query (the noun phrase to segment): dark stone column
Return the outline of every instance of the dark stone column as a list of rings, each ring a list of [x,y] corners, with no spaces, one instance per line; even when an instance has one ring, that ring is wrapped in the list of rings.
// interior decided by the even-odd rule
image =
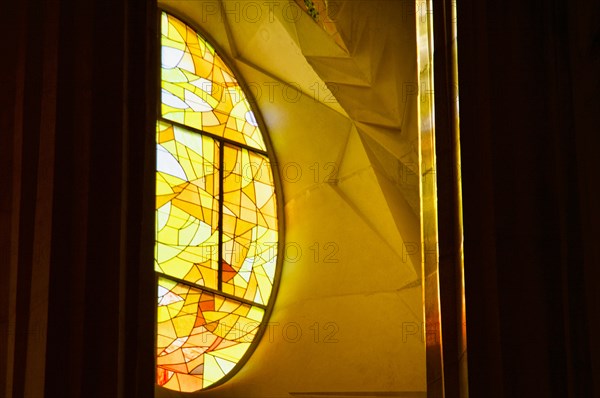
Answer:
[[[0,387],[6,396],[115,397],[151,397],[154,390],[154,334],[155,292],[152,266],[154,215],[154,130],[156,110],[156,5],[151,1],[119,1],[6,2],[2,32],[5,39],[2,67],[1,120],[2,211],[0,321]]]
[[[456,31],[455,4],[449,0],[433,1],[434,40],[435,112],[436,167],[439,267],[439,289],[441,314],[444,384],[445,397],[468,397],[466,335],[463,301],[464,296],[462,251],[463,237],[460,168],[460,140],[458,106],[458,88],[455,40]]]
[[[594,340],[600,333],[598,325],[598,290],[591,281],[598,265],[599,211],[598,177],[592,163],[597,163],[599,112],[599,6],[590,2],[482,2],[466,0],[458,2],[458,55],[459,67],[466,299],[470,395],[476,397],[591,397],[600,394],[598,379],[599,344]]]

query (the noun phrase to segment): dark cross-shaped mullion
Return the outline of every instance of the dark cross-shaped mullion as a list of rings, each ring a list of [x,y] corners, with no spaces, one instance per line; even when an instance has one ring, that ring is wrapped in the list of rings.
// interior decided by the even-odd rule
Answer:
[[[262,155],[268,157],[267,151],[239,142],[233,140],[225,137],[196,128],[192,127],[180,122],[169,119],[164,117],[159,117],[163,122],[176,126],[185,130],[200,134],[211,138],[218,142],[227,144],[244,149],[246,149],[251,152],[257,153]]]
[[[221,294],[232,299],[237,299],[243,302],[261,307],[266,308],[264,305],[238,297],[232,294],[226,293],[222,291],[223,279],[223,231],[224,187],[224,148],[226,144],[236,148],[248,150],[250,152],[259,154],[268,158],[267,152],[235,142],[231,142],[227,139],[171,120],[161,117],[160,119],[164,122],[184,129],[201,136],[205,135],[215,140],[219,147],[219,194],[218,245],[218,282],[217,289],[211,289],[204,286],[195,284],[185,280],[169,276],[158,272],[162,276],[166,278],[170,278],[179,282],[184,283],[199,289]]]
[[[165,279],[173,281],[179,284],[183,284],[192,288],[200,290],[214,294],[233,300],[263,309],[267,309],[266,305],[254,302],[254,301],[238,297],[225,292],[202,285],[197,284],[184,279],[179,278],[157,271],[155,271],[158,276]]]

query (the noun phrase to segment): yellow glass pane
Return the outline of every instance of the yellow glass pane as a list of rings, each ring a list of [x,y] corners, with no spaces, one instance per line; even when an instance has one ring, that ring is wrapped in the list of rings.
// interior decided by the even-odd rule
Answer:
[[[223,156],[223,204],[224,208],[223,227],[223,250],[222,265],[223,291],[236,296],[262,304],[267,304],[270,296],[275,274],[276,252],[278,237],[278,228],[276,216],[276,204],[272,172],[269,161],[266,157],[241,148],[225,145]]]
[[[161,21],[162,31],[161,47],[162,75],[161,113],[164,118],[238,142],[258,149],[267,150],[254,115],[249,105],[248,99],[231,71],[215,51],[203,38],[177,19],[163,12]]]
[[[230,69],[207,42],[192,29],[179,20],[163,12],[161,23],[162,74],[161,79],[161,116],[170,122],[158,121],[157,133],[156,222],[155,270],[165,275],[159,278],[157,321],[157,384],[176,391],[193,392],[212,385],[233,371],[256,337],[274,284],[277,255],[278,225],[273,176],[268,157],[255,153],[252,148],[266,151],[264,140],[243,90]],[[190,284],[180,283],[169,278],[184,280]]]
[[[216,289],[218,285],[218,258],[219,184],[220,180],[218,158],[219,151],[217,143],[211,138],[187,131],[183,128],[160,122],[158,127],[157,172],[157,199],[155,266],[157,271],[171,276]]]

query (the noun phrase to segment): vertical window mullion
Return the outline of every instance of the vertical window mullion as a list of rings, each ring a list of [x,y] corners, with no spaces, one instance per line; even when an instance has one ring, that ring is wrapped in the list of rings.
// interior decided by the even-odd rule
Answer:
[[[218,290],[222,292],[223,272],[223,217],[224,195],[224,189],[223,187],[225,178],[224,173],[224,145],[222,141],[217,141],[219,144],[219,210],[218,233]]]

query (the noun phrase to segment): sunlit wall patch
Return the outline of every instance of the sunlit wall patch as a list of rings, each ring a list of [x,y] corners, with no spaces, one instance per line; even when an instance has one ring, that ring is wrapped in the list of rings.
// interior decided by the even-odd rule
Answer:
[[[196,391],[218,383],[235,372],[243,358],[254,344],[265,319],[277,273],[277,246],[279,233],[274,177],[261,130],[242,88],[231,70],[206,40],[190,27],[167,13],[161,14],[161,111],[157,126],[156,215],[155,271],[158,275],[157,364],[157,384],[168,389],[185,392]]]

